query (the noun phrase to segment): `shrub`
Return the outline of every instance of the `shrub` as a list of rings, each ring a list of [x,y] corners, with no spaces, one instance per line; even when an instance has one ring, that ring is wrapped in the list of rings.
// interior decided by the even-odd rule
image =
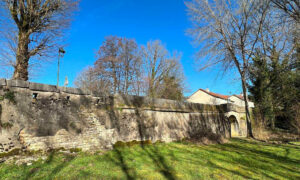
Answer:
[[[132,140],[134,141],[127,142],[117,141],[113,146],[114,148],[123,147],[130,147],[136,145],[151,145],[152,143],[152,141],[150,140],[140,141]]]
[[[5,93],[3,97],[5,99],[9,100],[9,102],[11,102],[15,104],[16,103],[15,99],[15,95],[14,92],[10,91],[9,91]]]
[[[13,124],[8,122],[4,123],[1,123],[0,121],[0,126],[5,129],[9,129],[13,127]]]
[[[20,154],[21,150],[22,149],[17,148],[15,149],[13,149],[13,150],[6,153],[0,153],[0,158],[12,156]]]
[[[77,153],[82,151],[82,149],[80,148],[71,148],[69,151],[72,153]]]
[[[126,143],[121,141],[117,141],[113,146],[114,148],[125,147],[126,145]]]

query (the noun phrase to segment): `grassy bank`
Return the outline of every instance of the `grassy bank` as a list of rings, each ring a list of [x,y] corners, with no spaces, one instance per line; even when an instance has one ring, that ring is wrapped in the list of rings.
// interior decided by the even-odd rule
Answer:
[[[29,166],[23,165],[19,166],[2,164],[0,166],[0,178],[3,179],[300,179],[300,146],[296,144],[275,145],[241,139],[232,139],[229,143],[218,145],[201,146],[188,143],[176,143],[148,145],[143,146],[137,145],[130,147],[117,148],[101,155],[92,155],[81,153],[75,156],[69,156],[58,153],[50,154],[46,161],[41,160]]]

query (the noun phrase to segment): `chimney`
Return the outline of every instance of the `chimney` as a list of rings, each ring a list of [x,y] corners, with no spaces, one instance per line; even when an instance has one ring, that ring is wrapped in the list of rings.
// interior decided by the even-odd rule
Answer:
[[[210,92],[209,88],[206,88],[206,91],[209,92]]]

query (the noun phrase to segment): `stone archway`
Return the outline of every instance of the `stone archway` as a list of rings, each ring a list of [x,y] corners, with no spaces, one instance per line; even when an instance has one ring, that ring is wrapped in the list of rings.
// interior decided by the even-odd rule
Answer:
[[[230,126],[230,131],[231,137],[236,137],[240,136],[240,129],[239,124],[236,117],[234,115],[230,115],[232,116],[229,116]]]

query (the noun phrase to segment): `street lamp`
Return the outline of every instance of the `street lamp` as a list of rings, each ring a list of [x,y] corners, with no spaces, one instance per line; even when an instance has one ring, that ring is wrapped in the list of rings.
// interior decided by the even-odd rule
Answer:
[[[59,69],[60,61],[60,57],[63,57],[64,53],[65,55],[65,51],[62,47],[60,48],[59,49],[58,63],[57,76],[57,89],[59,85]]]

